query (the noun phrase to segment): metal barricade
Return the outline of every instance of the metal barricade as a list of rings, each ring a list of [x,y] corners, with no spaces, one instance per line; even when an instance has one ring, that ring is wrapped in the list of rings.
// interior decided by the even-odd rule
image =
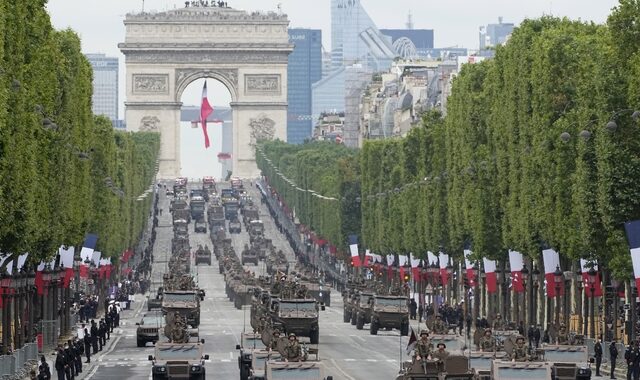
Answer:
[[[50,350],[57,346],[58,338],[60,335],[60,325],[58,320],[42,320],[41,323],[42,327],[41,331],[43,336],[43,351]]]
[[[4,355],[0,356],[0,376],[11,375],[15,374],[15,360],[13,356],[11,355]]]
[[[25,349],[17,349],[19,350],[15,350],[13,354],[15,362],[14,367],[15,365],[16,370],[21,368],[27,360],[25,358],[26,354],[24,350]]]
[[[33,360],[39,361],[38,360],[38,348],[37,343],[29,343],[25,344],[24,348],[26,355],[26,361]]]

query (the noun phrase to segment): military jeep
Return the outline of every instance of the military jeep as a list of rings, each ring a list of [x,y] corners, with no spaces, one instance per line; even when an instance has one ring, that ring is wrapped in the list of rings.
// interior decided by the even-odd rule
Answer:
[[[182,315],[193,328],[197,328],[200,323],[200,295],[197,291],[194,290],[190,291],[165,291],[163,295],[162,306],[162,310],[164,314],[171,312],[177,312]]]
[[[550,363],[544,362],[517,362],[494,360],[491,367],[491,380],[509,380],[522,379],[547,380],[552,379],[552,369]]]
[[[259,263],[259,260],[258,255],[255,249],[254,248],[250,248],[242,251],[241,256],[241,262],[243,266],[247,263],[252,263],[256,265],[260,264]]]
[[[196,251],[195,260],[195,265],[197,265],[200,263],[205,263],[209,265],[210,266],[212,262],[211,254],[211,250],[205,249],[207,250],[200,250]]]
[[[266,363],[269,361],[278,361],[281,359],[281,355],[279,352],[263,350],[254,350],[252,354],[251,361],[251,366],[248,378],[248,380],[264,380],[266,377],[265,369],[266,371]]]
[[[136,331],[137,343],[137,347],[144,347],[147,342],[151,342],[155,344],[159,339],[159,332],[161,327],[162,329],[164,322],[164,318],[160,312],[156,311],[156,312],[145,313],[139,323],[136,323],[137,328]]]
[[[369,293],[362,293],[358,295],[358,296],[352,307],[353,312],[352,319],[352,325],[355,321],[356,328],[360,330],[364,329],[364,324],[371,323],[372,308],[373,298],[373,294]]]
[[[153,362],[152,373],[152,379],[156,380],[173,379],[179,379],[202,380],[206,379],[205,361],[209,359],[209,355],[203,355],[204,344],[200,342],[195,343],[184,343],[180,344],[164,343],[157,343],[155,350],[155,355],[149,355],[149,360]]]
[[[271,319],[274,327],[287,334],[294,333],[299,337],[309,337],[311,344],[318,344],[319,340],[318,307],[317,301],[310,299],[288,299],[286,300],[273,300],[271,307]]]
[[[229,220],[229,226],[228,230],[231,235],[231,233],[235,233],[237,234],[241,233],[241,225],[240,221],[236,218],[234,219]]]
[[[240,380],[246,380],[249,378],[252,368],[253,352],[267,349],[261,339],[261,335],[254,333],[241,333],[241,344],[236,345],[236,349],[239,350],[238,363],[240,374]]]
[[[443,380],[447,379],[454,380],[471,380],[475,379],[475,375],[469,368],[469,358],[463,355],[449,355],[444,361],[432,360],[416,360],[412,362],[407,362],[403,363],[403,367],[400,373],[395,380]]]
[[[409,301],[407,297],[395,296],[381,296],[377,295],[373,297],[370,330],[370,335],[377,335],[379,329],[393,329],[391,328],[399,329],[402,336],[407,336],[409,331],[409,314],[408,305]]]
[[[552,364],[553,379],[558,380],[566,380],[570,379],[581,380],[586,380],[591,379],[592,373],[590,366],[589,354],[587,346],[577,345],[544,345],[542,348],[544,360]]]

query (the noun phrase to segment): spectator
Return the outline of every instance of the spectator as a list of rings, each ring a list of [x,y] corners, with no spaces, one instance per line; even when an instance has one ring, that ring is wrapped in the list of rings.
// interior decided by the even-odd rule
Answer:
[[[38,368],[38,372],[37,379],[40,380],[51,380],[52,375],[51,374],[49,366],[43,354],[40,359],[40,363]]]

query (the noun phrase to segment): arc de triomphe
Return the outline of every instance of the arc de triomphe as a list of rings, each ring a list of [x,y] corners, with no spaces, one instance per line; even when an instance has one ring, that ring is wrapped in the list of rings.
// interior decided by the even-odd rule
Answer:
[[[160,178],[173,178],[180,175],[180,118],[182,93],[190,83],[201,78],[212,78],[223,83],[231,92],[233,116],[233,175],[245,178],[258,176],[253,145],[257,139],[278,139],[286,141],[287,104],[287,68],[288,56],[293,47],[288,40],[288,16],[275,13],[246,12],[229,8],[207,7],[189,7],[158,13],[128,14],[125,19],[126,35],[124,43],[118,44],[126,59],[126,92],[125,115],[128,131],[157,131],[161,133]]]

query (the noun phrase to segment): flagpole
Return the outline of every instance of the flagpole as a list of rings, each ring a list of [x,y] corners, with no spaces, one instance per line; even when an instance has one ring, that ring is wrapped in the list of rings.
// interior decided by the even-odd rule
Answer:
[[[403,358],[402,349],[402,334],[399,334],[399,341],[400,357],[399,366],[399,370],[402,371],[402,356]]]

